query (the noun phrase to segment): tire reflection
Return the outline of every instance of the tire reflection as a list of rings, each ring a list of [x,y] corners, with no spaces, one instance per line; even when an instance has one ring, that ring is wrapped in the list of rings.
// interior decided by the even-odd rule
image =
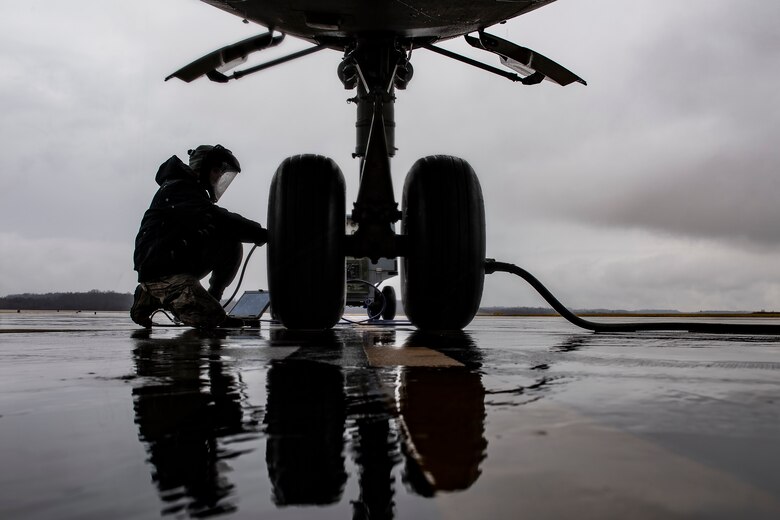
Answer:
[[[344,430],[346,410],[343,372],[339,366],[311,360],[295,354],[283,360],[272,362],[267,375],[267,402],[264,422],[267,436],[266,459],[268,474],[273,487],[273,501],[277,506],[298,505],[326,505],[340,501],[347,476],[344,466]],[[305,341],[307,348],[314,349],[319,357],[326,360],[340,355],[341,345],[331,331],[310,334],[281,331],[272,337],[277,341]]]
[[[478,371],[482,363],[480,353],[470,336],[462,332],[442,334],[425,333],[418,331],[410,337],[404,347],[411,348],[423,346],[440,352],[462,363],[462,367],[437,368],[427,367],[407,367],[402,374],[399,396],[400,422],[404,439],[405,457],[405,478],[414,491],[424,496],[431,496],[438,491],[458,491],[468,489],[480,476],[480,465],[486,456],[487,442],[485,438],[485,389]]]

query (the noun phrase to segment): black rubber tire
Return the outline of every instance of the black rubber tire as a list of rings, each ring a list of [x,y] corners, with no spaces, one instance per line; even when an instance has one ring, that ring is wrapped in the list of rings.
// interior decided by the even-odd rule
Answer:
[[[479,182],[473,169],[464,159],[448,156],[430,156],[418,160],[412,167],[406,179],[403,194],[403,233],[407,238],[407,253],[402,262],[402,291],[405,312],[410,321],[417,327],[424,330],[460,330],[469,324],[476,314],[481,301],[484,282],[485,236],[485,221],[484,200]]]
[[[269,237],[267,248],[268,284],[274,316],[287,328],[297,330],[321,330],[330,328],[338,322],[344,312],[346,289],[344,244],[345,228],[345,183],[342,173],[334,161],[320,155],[299,155],[285,159],[275,173],[270,187],[267,222]]]
[[[382,289],[382,294],[384,298],[385,306],[383,310],[381,315],[384,320],[392,320],[396,317],[397,303],[397,299],[395,289],[391,286],[387,286]]]
[[[367,307],[367,314],[370,319],[377,319],[392,320],[396,317],[397,303],[397,299],[395,289],[391,286],[386,286],[380,291],[375,287],[373,290],[373,300]]]

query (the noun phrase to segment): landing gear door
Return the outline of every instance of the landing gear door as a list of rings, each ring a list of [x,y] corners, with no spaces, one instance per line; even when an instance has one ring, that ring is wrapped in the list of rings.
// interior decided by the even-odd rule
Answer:
[[[534,84],[546,79],[562,86],[575,82],[587,85],[583,79],[554,61],[532,50],[480,31],[479,38],[466,35],[465,39],[472,46],[498,55],[503,65],[524,75],[524,84]]]

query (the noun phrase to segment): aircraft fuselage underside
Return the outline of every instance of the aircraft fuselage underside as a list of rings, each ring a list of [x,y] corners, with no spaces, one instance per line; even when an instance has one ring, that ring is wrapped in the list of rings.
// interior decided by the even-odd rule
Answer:
[[[324,43],[353,40],[357,35],[384,33],[401,38],[431,38],[437,40],[446,39],[473,32],[521,15],[550,3],[555,0],[371,0],[202,0],[205,2],[243,18],[306,40]]]

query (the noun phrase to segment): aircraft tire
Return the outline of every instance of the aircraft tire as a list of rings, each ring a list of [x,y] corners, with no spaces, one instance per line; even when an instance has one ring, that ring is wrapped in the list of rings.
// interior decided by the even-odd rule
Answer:
[[[377,319],[380,317],[384,320],[392,320],[395,318],[397,309],[397,299],[395,289],[391,286],[385,286],[382,290],[380,295],[372,301],[370,305],[367,308],[368,317]],[[378,292],[380,291],[374,287],[374,291]]]
[[[450,156],[436,155],[420,159],[412,166],[405,182],[403,194],[403,233],[407,238],[407,254],[402,260],[402,291],[405,314],[415,326],[424,330],[460,330],[471,322],[480,305],[484,282],[485,236],[485,220],[484,201],[480,185],[474,170],[465,160]]]
[[[321,330],[330,328],[338,322],[343,313],[346,296],[346,286],[344,244],[345,228],[345,182],[341,171],[333,160],[319,155],[299,155],[285,159],[275,173],[270,187],[267,222],[269,235],[267,250],[268,282],[272,308],[276,317],[287,329],[302,330]]]
[[[382,312],[382,318],[385,320],[392,320],[396,317],[397,303],[397,299],[395,289],[391,286],[387,286],[382,289],[382,294],[384,298],[385,306]]]
[[[376,294],[380,291],[374,287],[373,292],[374,296],[372,300],[368,305],[366,309],[368,317],[371,319],[378,319],[382,317],[381,314],[383,310],[382,306],[383,304],[382,296]]]

